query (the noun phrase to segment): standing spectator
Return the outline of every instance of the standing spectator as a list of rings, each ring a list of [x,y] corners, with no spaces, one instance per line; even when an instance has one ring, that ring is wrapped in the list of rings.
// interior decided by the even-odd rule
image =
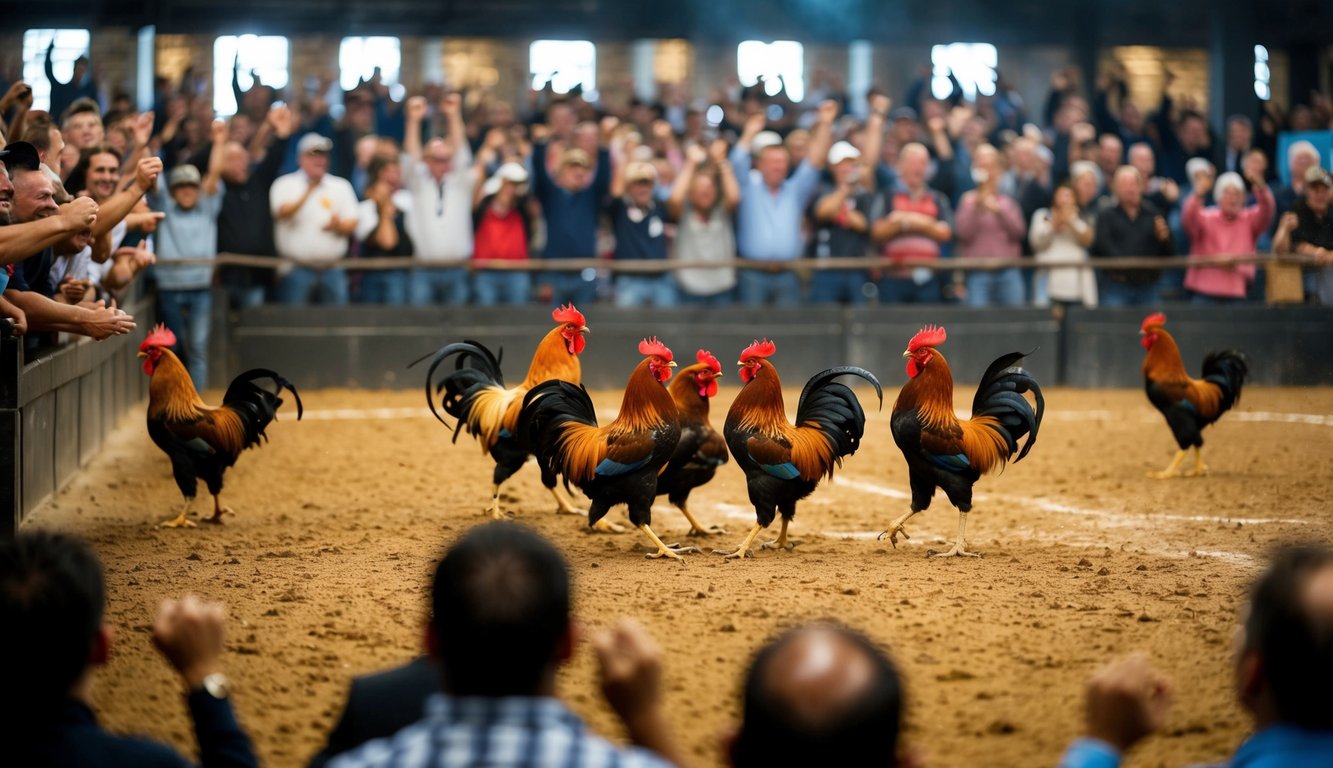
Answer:
[[[673,184],[667,203],[668,212],[678,222],[671,258],[686,261],[723,262],[736,258],[735,235],[731,219],[740,201],[740,189],[728,159],[726,140],[715,139],[706,152],[700,145],[691,145],[686,151],[685,164]],[[732,303],[736,283],[736,270],[730,266],[692,267],[675,270],[674,276],[683,294],[684,303],[691,305],[718,306]]]
[[[89,98],[79,98],[71,103],[64,111],[59,113],[52,111],[53,115],[60,114],[62,135],[67,146],[77,150],[73,156],[76,162],[78,156],[77,152],[103,143],[105,134],[100,109],[95,101]],[[68,176],[68,168],[61,168],[62,177]],[[63,159],[69,155],[62,154],[62,165]]]
[[[340,269],[317,269],[314,265],[327,265],[342,260],[347,255],[348,239],[358,225],[358,201],[349,181],[327,173],[332,140],[315,133],[306,133],[297,144],[299,171],[277,178],[270,191],[270,206],[275,222],[275,243],[279,256],[296,261],[282,277],[278,287],[278,300],[286,304],[304,304],[309,300],[311,289],[317,286],[321,302],[337,305],[346,304],[348,299],[347,275]]]
[[[1086,262],[1094,234],[1092,215],[1080,212],[1076,194],[1072,186],[1063,183],[1054,190],[1050,209],[1043,208],[1034,213],[1029,231],[1031,246],[1038,262]],[[1091,308],[1097,306],[1097,291],[1095,275],[1091,269],[1069,266],[1037,271],[1034,284],[1033,303],[1037,307],[1079,305]]]
[[[832,125],[839,111],[838,101],[826,100],[819,105],[816,125],[808,146],[808,157],[789,175],[792,164],[788,149],[783,144],[766,146],[756,152],[752,171],[751,142],[765,125],[763,112],[751,116],[746,122],[744,131],[731,153],[731,162],[741,187],[741,198],[737,214],[737,239],[740,257],[756,265],[740,272],[739,298],[742,303],[753,306],[768,304],[795,306],[801,301],[801,286],[797,272],[776,268],[799,259],[804,250],[801,228],[803,212],[815,191],[829,152]]]
[[[1189,160],[1197,157],[1206,158],[1211,156],[1212,138],[1204,115],[1192,110],[1182,110],[1177,118],[1174,114],[1174,101],[1168,90],[1175,80],[1174,74],[1168,71],[1164,83],[1163,95],[1158,109],[1151,121],[1156,132],[1158,147],[1158,159],[1162,174],[1173,179],[1180,185],[1188,182],[1185,165]]]
[[[1156,164],[1155,155],[1151,145],[1145,142],[1140,142],[1130,146],[1128,161],[1139,173],[1144,180],[1143,198],[1153,204],[1160,212],[1167,213],[1174,209],[1180,197],[1180,186],[1172,179],[1156,175]]]
[[[55,47],[54,35],[47,48],[43,64],[45,76],[49,83],[49,112],[54,115],[60,115],[76,100],[82,98],[96,100],[98,96],[98,87],[95,79],[90,70],[90,63],[87,55],[80,55],[74,60],[71,79],[65,83],[59,80],[54,69],[53,55]]]
[[[217,120],[213,126],[214,147],[208,173],[202,176],[194,165],[180,164],[170,172],[161,186],[162,198],[158,207],[167,214],[157,229],[157,262],[153,269],[159,288],[158,297],[165,325],[184,341],[185,363],[196,389],[201,391],[208,386],[208,358],[211,329],[213,268],[210,264],[178,265],[171,262],[186,259],[212,259],[216,256],[217,222],[222,204],[220,177],[225,147],[226,123]]]
[[[1274,240],[1274,251],[1279,254],[1294,253],[1313,257],[1319,266],[1315,273],[1314,294],[1322,305],[1333,306],[1333,218],[1330,214],[1330,203],[1333,199],[1333,176],[1325,169],[1315,166],[1308,169],[1303,180],[1305,195],[1296,202],[1292,211],[1284,215]]]
[[[473,278],[472,291],[478,306],[525,305],[531,297],[531,273],[520,269],[493,269],[484,267],[486,262],[527,262],[530,257],[529,244],[531,240],[532,224],[528,210],[527,184],[529,177],[527,170],[518,162],[505,162],[483,186],[473,215],[474,229],[474,261],[479,262]]]
[[[432,265],[414,270],[408,297],[413,306],[425,306],[439,302],[452,305],[465,304],[468,299],[469,278],[466,263],[473,254],[473,160],[461,111],[461,97],[454,92],[443,97],[438,108],[446,120],[447,132],[444,137],[435,137],[422,144],[421,128],[428,106],[426,99],[420,96],[409,99],[406,106],[404,142],[404,180],[413,203],[411,232],[418,259]]]
[[[534,143],[531,161],[533,174],[533,193],[541,205],[546,229],[546,243],[543,258],[549,261],[568,259],[592,259],[597,257],[597,237],[599,218],[611,182],[611,159],[605,147],[599,147],[595,167],[587,151],[577,147],[565,148],[559,157],[554,177],[548,172],[548,145],[544,140]],[[593,270],[545,273],[544,281],[551,289],[551,302],[556,305],[567,303],[581,305],[593,303],[598,295]]]
[[[631,160],[618,169],[612,184],[612,200],[609,207],[611,223],[616,242],[615,260],[648,260],[665,262],[667,255],[666,215],[654,198],[658,176],[656,168],[649,161]],[[675,307],[679,302],[675,282],[670,272],[639,274],[626,273],[617,275],[615,281],[615,304],[619,307],[653,306],[658,307]]]
[[[927,186],[926,177],[930,159],[929,152],[924,145],[914,142],[906,145],[900,150],[895,187],[883,197],[885,215],[874,223],[872,234],[875,241],[883,243],[881,255],[900,265],[889,268],[877,283],[880,304],[913,303],[936,303],[942,301],[941,282],[936,271],[924,266],[910,267],[903,263],[912,260],[939,261],[943,247],[951,241],[953,234],[953,214],[948,200],[942,192]]]
[[[1274,210],[1274,198],[1259,171],[1250,178],[1257,197],[1256,205],[1245,206],[1246,193],[1245,182],[1238,173],[1228,172],[1221,175],[1212,187],[1196,188],[1184,205],[1182,223],[1191,240],[1191,257],[1216,258],[1232,258],[1255,255],[1257,238],[1268,228]],[[1254,279],[1256,268],[1254,263],[1221,266],[1189,267],[1184,284],[1195,304],[1219,304],[1243,301],[1246,297],[1248,283]],[[1211,190],[1218,206],[1204,210],[1203,199]]]
[[[1110,133],[1104,133],[1097,140],[1098,146],[1095,161],[1105,177],[1111,177],[1119,166],[1125,163],[1126,159],[1125,155],[1124,144],[1118,135]]]
[[[361,255],[369,259],[381,258],[412,257],[414,250],[412,219],[413,201],[411,194],[402,188],[402,171],[397,157],[376,156],[370,161],[365,200],[361,202],[356,237],[362,242]],[[360,302],[401,306],[408,302],[408,270],[400,268],[367,270],[361,275],[360,290]]]
[[[1026,226],[1017,202],[998,190],[1001,174],[998,151],[991,145],[981,145],[973,154],[972,175],[976,188],[964,194],[960,202],[955,224],[961,257],[1012,261],[1021,257],[1022,241],[1026,234]],[[966,276],[966,303],[972,307],[995,306],[1022,306],[1025,300],[1022,272],[1016,265],[999,269],[969,271]]]
[[[1226,125],[1226,141],[1219,159],[1219,166],[1223,172],[1232,172],[1239,175],[1243,173],[1242,163],[1246,153],[1252,149],[1253,135],[1253,124],[1249,117],[1237,114],[1227,118]]]
[[[1152,204],[1142,199],[1142,177],[1134,167],[1126,165],[1116,170],[1112,182],[1115,204],[1104,207],[1098,212],[1091,255],[1095,258],[1138,257],[1170,257],[1174,252],[1170,231],[1164,217]],[[1098,295],[1101,306],[1152,306],[1159,300],[1158,284],[1162,271],[1155,269],[1119,269],[1098,272]]]
[[[870,247],[870,223],[878,217],[879,207],[873,185],[873,173],[862,161],[862,153],[847,141],[839,141],[829,151],[828,161],[832,182],[816,199],[812,207],[815,230],[812,245],[812,255],[817,263],[828,258],[865,258]],[[867,302],[866,286],[869,281],[869,269],[826,270],[821,268],[814,272],[810,287],[810,301],[814,303],[836,303],[857,305]],[[878,156],[878,141],[873,156]]]
[[[1074,188],[1081,214],[1090,214],[1095,218],[1101,207],[1103,202],[1109,203],[1109,198],[1103,198],[1102,193],[1104,184],[1100,171],[1094,162],[1087,161],[1081,161],[1070,166],[1070,184]]]
[[[276,105],[270,109],[265,119],[273,137],[258,163],[252,163],[250,154],[246,147],[233,140],[225,144],[221,179],[225,188],[218,224],[218,252],[257,256],[271,256],[275,254],[273,214],[269,204],[269,194],[286,154],[294,124],[294,116],[286,105]],[[221,280],[234,308],[246,308],[262,304],[273,281],[272,270],[246,267],[222,267]]]

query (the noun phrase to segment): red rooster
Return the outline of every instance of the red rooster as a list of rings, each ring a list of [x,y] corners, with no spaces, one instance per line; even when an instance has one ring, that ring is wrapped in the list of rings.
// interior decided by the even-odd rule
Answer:
[[[1215,351],[1208,354],[1203,361],[1201,381],[1191,378],[1186,371],[1176,342],[1164,327],[1167,318],[1161,312],[1146,317],[1141,326],[1142,344],[1147,351],[1143,364],[1146,394],[1153,405],[1163,414],[1180,448],[1169,466],[1161,472],[1150,472],[1148,476],[1161,479],[1181,476],[1180,468],[1190,448],[1194,451],[1194,466],[1182,474],[1186,476],[1202,476],[1208,471],[1201,454],[1203,428],[1216,421],[1239,400],[1241,389],[1249,368],[1245,356],[1236,350]]]
[[[731,559],[750,556],[752,544],[759,531],[769,526],[778,512],[783,519],[777,540],[763,544],[760,548],[788,549],[787,530],[798,500],[810,495],[822,477],[831,476],[844,457],[855,453],[864,432],[865,414],[857,398],[849,388],[833,380],[846,374],[861,376],[874,386],[882,404],[882,387],[874,375],[863,369],[846,365],[818,373],[807,382],[798,401],[795,426],[787,421],[779,375],[768,359],[776,350],[773,341],[756,341],[742,352],[738,363],[743,386],[729,410],[723,431],[728,448],[746,476],[749,499],[755,508],[756,522],[740,546],[733,551],[715,550]]]
[[[966,515],[971,511],[972,487],[984,472],[1002,468],[1016,452],[1015,463],[1025,457],[1034,442],[1044,411],[1044,398],[1036,381],[1017,364],[1026,356],[1022,353],[1011,353],[994,360],[985,372],[974,398],[971,419],[957,419],[953,409],[953,380],[948,364],[937,348],[947,339],[944,328],[927,326],[914,336],[904,353],[909,379],[892,408],[891,431],[908,464],[912,499],[910,512],[897,519],[885,533],[896,547],[898,533],[909,539],[903,525],[914,515],[928,508],[937,487],[944,490],[950,502],[960,511],[955,545],[945,553],[928,553],[932,556],[980,556],[965,550]],[[1036,401],[1036,411],[1023,395],[1031,391]],[[1026,434],[1027,438],[1020,452],[1017,444]]]
[[[487,347],[475,341],[465,341],[446,345],[435,352],[426,377],[426,395],[432,411],[441,422],[447,424],[436,409],[434,397],[443,391],[441,407],[457,421],[452,438],[456,442],[461,429],[475,436],[484,452],[488,452],[495,462],[492,497],[488,512],[495,519],[506,517],[500,508],[500,486],[524,465],[531,452],[517,430],[518,415],[525,395],[537,384],[549,380],[561,380],[577,385],[582,381],[579,355],[584,350],[589,329],[582,313],[571,304],[554,310],[552,316],[557,325],[539,342],[524,380],[515,387],[505,388],[499,360]],[[555,498],[560,513],[583,514],[556,490],[555,475],[542,468],[542,482]],[[444,361],[457,354],[457,369],[434,380],[435,372]]]
[[[298,392],[290,382],[271,370],[255,369],[244,372],[231,381],[219,407],[208,407],[200,398],[185,367],[170,349],[176,342],[175,334],[160,324],[141,343],[139,357],[144,358],[143,371],[151,377],[147,418],[148,432],[154,443],[170,457],[174,478],[186,501],[177,518],[163,523],[163,527],[194,527],[195,523],[187,518],[196,496],[198,479],[203,479],[214,499],[214,514],[204,522],[222,524],[222,515],[234,513],[219,502],[224,474],[243,450],[258,445],[266,439],[265,430],[284,401],[279,396],[283,388],[290,390],[296,402],[298,421],[304,412]],[[261,388],[251,382],[262,377],[275,382],[272,392]]]
[[[527,438],[544,471],[562,474],[567,485],[572,482],[589,497],[588,525],[596,525],[615,504],[627,503],[630,521],[646,535],[657,549],[647,557],[681,559],[678,550],[663,543],[650,528],[652,503],[657,493],[657,477],[672,456],[682,433],[675,403],[664,385],[675,366],[671,350],[654,338],[641,341],[639,351],[646,358],[634,369],[626,386],[618,418],[604,427],[599,427],[591,400],[583,387],[559,380],[543,382],[527,393],[519,420],[519,429]]]
[[[716,379],[722,376],[720,361],[708,351],[698,350],[696,363],[680,370],[667,388],[676,404],[680,419],[681,435],[673,456],[657,480],[657,495],[668,495],[668,500],[679,509],[691,525],[690,536],[704,536],[725,531],[715,526],[709,529],[703,528],[687,508],[687,500],[692,490],[711,481],[718,467],[728,461],[727,447],[722,435],[713,429],[709,421],[709,401],[719,391]]]

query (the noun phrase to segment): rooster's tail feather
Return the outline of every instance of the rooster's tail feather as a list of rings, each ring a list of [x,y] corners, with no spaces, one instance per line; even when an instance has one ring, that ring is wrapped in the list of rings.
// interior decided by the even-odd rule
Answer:
[[[1245,377],[1248,373],[1248,360],[1244,354],[1236,350],[1224,350],[1209,353],[1203,363],[1203,379],[1217,385],[1221,391],[1221,397],[1218,406],[1218,415],[1228,410],[1238,402]]]
[[[257,368],[243,372],[231,381],[224,395],[223,405],[238,414],[244,426],[244,447],[248,448],[266,439],[265,431],[269,423],[275,419],[277,410],[283,403],[281,393],[284,388],[290,391],[296,403],[298,421],[303,415],[303,405],[298,392],[291,382],[272,370]],[[270,379],[275,383],[271,391],[254,384],[255,379]]]
[[[499,358],[479,342],[467,340],[446,345],[434,353],[426,375],[425,388],[426,398],[433,415],[442,423],[449,426],[437,409],[435,398],[440,397],[440,407],[459,422],[453,428],[455,441],[464,424],[472,421],[470,417],[478,393],[489,388],[504,389],[504,383]],[[437,381],[436,372],[447,359],[456,356],[455,370],[441,375]],[[415,360],[411,365],[415,365],[426,358]]]
[[[518,434],[525,439],[542,466],[564,475],[567,487],[572,473],[578,479],[586,474],[579,468],[587,462],[579,449],[586,441],[579,438],[586,432],[597,429],[595,409],[585,387],[561,380],[549,380],[534,387],[526,393],[518,419]]]
[[[796,424],[798,432],[804,428],[816,429],[822,439],[823,447],[808,444],[803,440],[793,441],[793,459],[804,476],[831,475],[834,467],[840,464],[842,458],[855,453],[864,434],[865,414],[859,400],[850,388],[833,380],[844,375],[857,375],[873,385],[882,407],[882,386],[876,377],[867,370],[853,366],[840,366],[823,371],[813,376],[804,387],[797,405]]]
[[[1011,457],[1016,452],[1015,463],[1025,457],[1035,441],[1044,412],[1044,397],[1039,385],[1029,372],[1017,365],[1027,354],[1016,352],[998,357],[988,368],[975,395],[972,408],[972,417],[975,422],[981,417],[989,417],[994,420],[994,428],[1002,435]],[[1036,410],[1023,395],[1030,392],[1034,395]],[[1019,452],[1019,443],[1026,435],[1027,439]]]

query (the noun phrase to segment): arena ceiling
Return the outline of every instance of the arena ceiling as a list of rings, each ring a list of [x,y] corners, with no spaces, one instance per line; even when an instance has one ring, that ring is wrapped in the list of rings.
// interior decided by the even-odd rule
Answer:
[[[1205,46],[1221,12],[1256,30],[1256,41],[1275,46],[1327,43],[1327,30],[1333,23],[1333,6],[1313,0],[1045,0],[666,0],[653,3],[642,0],[226,0],[50,0],[23,5],[3,0],[28,26],[135,27],[152,24],[162,33],[203,33],[269,32],[287,34],[434,34],[442,36],[573,36],[599,39],[678,38],[728,40],[794,38],[806,41],[843,42],[861,38],[891,44],[931,39],[976,40],[1005,44]]]

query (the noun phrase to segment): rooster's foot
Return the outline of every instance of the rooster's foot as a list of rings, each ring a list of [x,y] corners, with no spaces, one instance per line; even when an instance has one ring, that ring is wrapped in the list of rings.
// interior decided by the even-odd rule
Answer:
[[[715,535],[726,534],[727,530],[717,525],[713,525],[706,529],[698,527],[692,527],[687,535],[691,537],[705,537]]]
[[[511,516],[503,511],[497,506],[492,506],[486,510],[485,514],[489,515],[494,520],[505,520]]]
[[[943,552],[937,552],[933,550],[928,550],[926,555],[930,558],[939,557],[949,557],[953,556],[960,557],[982,557],[981,553],[966,551],[961,543],[956,543],[950,550]]]
[[[607,533],[623,533],[628,530],[625,526],[615,523],[610,522],[603,518],[590,526],[591,530]]]
[[[1147,477],[1160,480],[1179,478],[1182,475],[1177,471],[1165,471],[1152,471],[1147,473]]]
[[[645,555],[646,559],[669,558],[685,562],[681,554],[696,553],[702,551],[697,547],[683,547],[673,544],[659,548],[657,551]]]
[[[196,523],[186,518],[184,513],[181,513],[177,518],[161,523],[159,527],[174,528],[190,528],[197,527]]]
[[[742,559],[754,556],[752,549],[748,547],[743,547],[735,550],[723,550],[717,549],[713,550],[713,554],[723,555],[725,559]]]
[[[586,510],[581,510],[575,507],[562,505],[557,507],[556,512],[557,515],[575,515],[586,516],[587,514]]]
[[[900,524],[893,528],[885,531],[878,535],[877,540],[883,541],[887,537],[895,549],[897,544],[898,536],[901,535],[904,540],[910,540],[910,536],[905,530],[904,526]]]
[[[1202,477],[1207,475],[1210,469],[1205,465],[1200,465],[1184,473],[1184,477]]]
[[[779,550],[793,551],[799,542],[792,540],[776,539],[771,541],[760,543],[760,550],[778,549]]]
[[[201,520],[206,523],[219,525],[223,524],[223,516],[228,514],[235,515],[235,513],[230,507],[222,507],[215,510],[215,512],[213,516]]]

